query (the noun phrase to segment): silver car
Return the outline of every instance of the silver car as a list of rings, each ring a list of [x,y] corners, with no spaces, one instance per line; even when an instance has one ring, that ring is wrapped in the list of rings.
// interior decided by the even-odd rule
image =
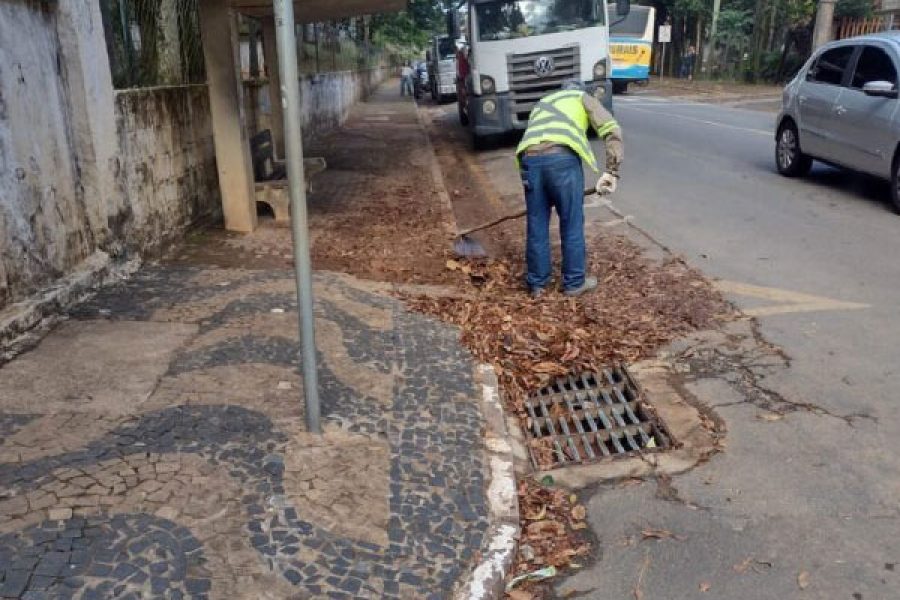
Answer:
[[[900,211],[900,188],[898,144],[900,140],[900,121],[898,93],[898,68],[900,64],[900,32],[884,32],[830,43],[817,50],[783,91],[783,110],[778,117],[776,139],[776,163],[779,173],[792,178],[808,173],[814,159],[830,164],[869,174],[891,181],[891,197],[895,210]]]

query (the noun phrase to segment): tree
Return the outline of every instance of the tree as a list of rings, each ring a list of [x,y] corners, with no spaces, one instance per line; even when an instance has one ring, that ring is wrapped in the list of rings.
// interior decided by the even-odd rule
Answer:
[[[750,36],[754,26],[754,20],[749,10],[727,8],[722,10],[719,17],[716,43],[721,44],[724,48],[722,63],[722,71],[728,71],[733,78],[735,74],[734,66],[730,66],[731,51],[737,50],[737,64],[740,65],[743,61],[743,55],[750,40]]]
[[[444,10],[441,0],[408,0],[407,9],[398,13],[373,15],[371,24],[373,36],[383,43],[419,51],[426,46],[431,37],[445,29]]]

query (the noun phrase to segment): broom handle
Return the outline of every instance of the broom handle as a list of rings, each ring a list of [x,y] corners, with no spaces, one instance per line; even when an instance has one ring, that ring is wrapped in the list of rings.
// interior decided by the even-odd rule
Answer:
[[[526,215],[528,209],[523,209],[515,213],[509,214],[499,218],[458,232],[457,236],[460,237],[486,229],[490,228],[507,221],[517,219]],[[585,196],[595,193],[595,188],[588,188],[583,191]]]
[[[506,221],[520,218],[527,213],[527,209],[523,209],[515,213],[506,215],[497,219],[463,230],[458,233],[458,237],[466,236],[472,233],[493,227]]]

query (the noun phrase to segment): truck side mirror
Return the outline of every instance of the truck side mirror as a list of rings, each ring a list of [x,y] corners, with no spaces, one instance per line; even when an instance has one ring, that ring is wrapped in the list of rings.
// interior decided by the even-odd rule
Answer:
[[[447,32],[452,41],[460,37],[460,29],[458,15],[455,9],[451,8],[447,13]]]
[[[631,4],[630,0],[616,0],[616,12],[617,16],[623,18],[627,16],[630,12]]]

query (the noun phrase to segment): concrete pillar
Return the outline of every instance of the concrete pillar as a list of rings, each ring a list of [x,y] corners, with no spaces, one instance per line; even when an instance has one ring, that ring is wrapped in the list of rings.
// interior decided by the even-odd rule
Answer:
[[[99,3],[91,0],[58,0],[56,25],[60,48],[60,67],[68,91],[66,100],[71,112],[70,122],[83,198],[93,200],[84,204],[90,224],[90,230],[101,234],[92,242],[101,247],[107,239],[109,218],[118,214],[124,207],[124,196],[118,193],[115,183],[115,174],[119,170],[115,118],[115,96]]]
[[[277,50],[274,17],[264,17],[261,22],[263,39],[264,62],[269,85],[269,98],[271,110],[271,127],[276,156],[281,158],[285,156],[284,133],[284,119],[280,77]]]
[[[813,37],[813,50],[831,41],[833,34],[833,19],[836,0],[819,0]]]
[[[251,233],[257,226],[257,221],[252,161],[246,131],[246,118],[244,112],[236,13],[219,0],[199,0],[201,34],[210,100],[219,184],[226,230]]]

